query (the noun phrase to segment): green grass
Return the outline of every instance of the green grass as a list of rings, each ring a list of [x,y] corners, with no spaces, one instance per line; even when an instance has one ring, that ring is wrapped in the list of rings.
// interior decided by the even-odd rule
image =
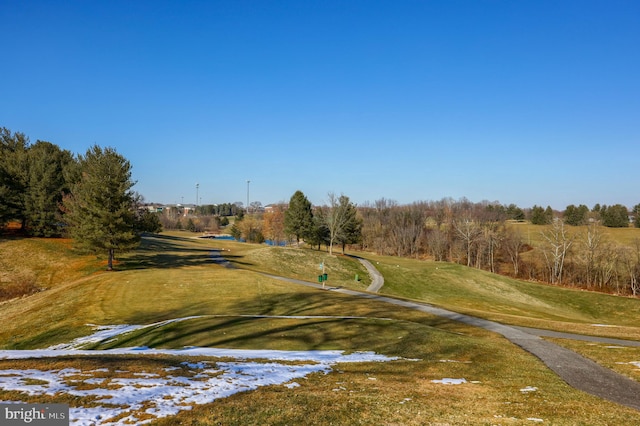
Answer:
[[[267,248],[250,244],[186,238],[180,233],[147,240],[138,252],[118,256],[117,273],[69,274],[68,280],[54,280],[46,291],[0,305],[0,347],[5,348],[41,348],[91,333],[90,324],[150,324],[169,319],[200,316],[192,319],[139,330],[97,347],[145,346],[175,348],[192,345],[234,348],[369,351],[412,359],[383,363],[339,364],[332,373],[310,375],[296,390],[274,385],[226,398],[161,421],[155,424],[215,425],[294,424],[529,424],[526,418],[541,418],[550,424],[573,425],[634,424],[640,422],[640,413],[573,390],[532,356],[493,333],[401,307],[280,281],[261,274],[274,273],[315,282],[319,260],[326,261],[331,284],[363,289],[367,283],[352,280],[361,266],[356,260],[343,256],[330,257],[322,251]],[[512,280],[455,265],[368,256],[385,275],[385,291],[408,298],[421,299],[454,309],[526,322],[587,324],[596,319],[634,329],[638,320],[618,314],[614,306],[625,308],[627,316],[637,318],[635,300],[576,292]],[[82,357],[41,360],[0,361],[0,368],[109,367],[127,366],[126,370],[154,372],[179,364],[182,358],[129,356],[99,359]],[[231,269],[209,262],[211,249],[225,249],[225,255],[237,268]],[[87,262],[86,258],[61,250],[55,263]],[[469,383],[455,387],[430,382],[444,377],[465,378]],[[0,392],[0,399],[19,399],[36,403],[35,398]],[[67,395],[49,396],[46,402],[72,402]],[[530,385],[540,390],[529,394],[519,391]],[[281,316],[289,318],[260,318],[256,316]]]
[[[525,242],[534,247],[540,245],[544,240],[541,234],[549,230],[552,226],[548,225],[534,225],[528,222],[510,222],[508,226],[512,229],[520,232]],[[599,229],[606,240],[623,245],[632,246],[636,240],[640,240],[640,228],[631,227],[625,228],[612,228],[601,226]],[[573,226],[567,225],[566,228],[568,235],[573,236],[579,239],[587,234],[588,225],[578,226]]]
[[[640,299],[614,296],[523,281],[450,263],[404,259],[366,255],[385,276],[385,284],[380,293],[425,301],[445,308],[510,324],[544,328],[562,331],[572,331],[604,336],[640,339]],[[593,324],[610,324],[618,327],[594,327]]]

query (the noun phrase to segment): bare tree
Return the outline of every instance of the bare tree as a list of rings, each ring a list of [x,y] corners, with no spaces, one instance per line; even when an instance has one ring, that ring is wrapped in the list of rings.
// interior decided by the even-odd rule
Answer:
[[[478,240],[478,242],[482,244],[477,247],[477,263],[476,268],[482,268],[483,258],[488,262],[489,269],[492,273],[496,273],[496,267],[495,260],[496,252],[504,238],[503,232],[501,231],[499,222],[490,221],[483,223]]]
[[[613,287],[617,278],[617,270],[620,253],[620,249],[613,244],[604,244],[600,251],[600,255],[597,262],[597,280],[596,282],[600,290],[606,287]]]
[[[462,219],[453,221],[453,224],[458,236],[459,236],[464,244],[466,251],[467,266],[471,266],[472,255],[472,251],[473,247],[477,240],[480,235],[480,231],[478,227],[476,222],[468,218],[464,218]]]
[[[332,254],[333,245],[337,242],[340,234],[345,227],[349,219],[347,206],[348,208],[349,201],[348,197],[342,195],[338,197],[332,192],[328,193],[329,203],[329,208],[328,213],[325,218],[326,224],[329,231],[329,254]]]
[[[622,257],[622,261],[625,272],[629,281],[628,282],[629,290],[633,296],[637,296],[640,292],[640,240],[636,239],[634,242],[634,246],[626,248]]]
[[[561,284],[564,265],[568,253],[573,243],[573,238],[568,235],[563,221],[559,219],[552,220],[551,228],[547,231],[540,232],[545,241],[542,249],[550,274],[550,282],[553,284]]]
[[[514,277],[518,278],[520,263],[520,253],[522,252],[525,245],[523,238],[519,230],[514,232],[508,232],[502,242],[502,246],[504,250],[507,254],[512,264],[514,272]]]
[[[597,262],[600,257],[600,252],[602,251],[603,235],[601,230],[601,226],[596,223],[591,223],[587,228],[586,235],[582,238],[581,243],[583,249],[581,252],[581,262],[584,267],[585,282],[588,289],[590,287],[596,282],[597,268]]]
[[[391,217],[389,235],[395,247],[395,254],[399,256],[405,256],[418,257],[420,246],[425,229],[425,223],[426,219],[424,211],[419,204],[414,203],[413,205],[394,208]]]
[[[426,230],[425,237],[429,254],[437,261],[443,261],[447,259],[448,245],[448,240],[447,233],[443,231],[437,227]]]

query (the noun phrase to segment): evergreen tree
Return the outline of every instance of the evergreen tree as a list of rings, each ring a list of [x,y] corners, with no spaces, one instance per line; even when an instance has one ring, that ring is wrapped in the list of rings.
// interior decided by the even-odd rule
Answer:
[[[640,228],[640,204],[638,204],[633,207],[632,212],[634,216],[634,225],[636,228]]]
[[[239,241],[241,240],[242,236],[242,232],[239,227],[238,224],[239,226],[240,221],[235,221],[230,230],[230,233],[233,238]]]
[[[342,244],[342,253],[345,254],[345,246],[348,244],[356,244],[362,240],[362,234],[363,220],[358,215],[356,206],[352,203],[349,200],[346,196],[344,201],[342,196],[340,202],[345,201],[346,203],[345,207],[346,221],[343,228],[337,237],[337,241]]]
[[[311,204],[307,198],[302,192],[298,190],[293,195],[290,200],[288,208],[285,213],[284,223],[287,234],[294,235],[297,242],[310,236],[313,225],[313,216]]]
[[[531,210],[531,215],[530,220],[532,224],[539,225],[544,225],[549,223],[549,222],[545,213],[545,210],[540,206],[534,205]]]
[[[24,196],[26,192],[27,182],[26,154],[29,144],[29,140],[24,134],[17,132],[13,133],[8,129],[4,127],[0,129],[0,227],[12,220],[19,220],[24,228],[25,219]]]
[[[516,205],[514,204],[510,204],[506,209],[506,214],[508,219],[514,220],[521,221],[525,219],[525,214],[523,210]]]
[[[27,171],[28,179],[26,191],[24,195],[25,219],[26,229],[29,234],[42,237],[60,236],[62,228],[62,212],[60,208],[64,193],[69,193],[69,185],[65,179],[66,171],[74,161],[72,154],[68,151],[63,151],[57,146],[48,142],[38,141],[27,150]]]
[[[323,208],[319,207],[320,208],[315,209],[313,216],[313,221],[310,233],[306,236],[305,240],[311,247],[317,246],[319,251],[322,243],[326,244],[328,247],[329,241],[329,237],[330,233],[326,221],[326,213]]]
[[[618,204],[611,206],[603,206],[600,211],[602,222],[603,225],[609,227],[619,227],[623,228],[629,226],[629,214],[628,210],[625,206]]]
[[[160,221],[159,214],[145,209],[139,209],[136,218],[136,222],[135,227],[139,232],[143,232],[156,233],[162,232],[162,225]]]
[[[138,245],[140,238],[135,229],[135,198],[131,189],[134,184],[131,179],[131,167],[129,162],[112,148],[103,149],[94,144],[79,160],[82,173],[81,178],[72,188],[72,194],[64,199],[64,206],[66,210],[66,221],[70,226],[70,233],[76,244],[89,250],[97,252],[107,251],[107,270],[112,270],[115,251],[125,251],[133,249]]]
[[[563,215],[564,221],[567,225],[577,226],[586,224],[587,220],[587,215],[589,211],[588,207],[584,205],[581,205],[577,207],[574,205],[567,206]]]

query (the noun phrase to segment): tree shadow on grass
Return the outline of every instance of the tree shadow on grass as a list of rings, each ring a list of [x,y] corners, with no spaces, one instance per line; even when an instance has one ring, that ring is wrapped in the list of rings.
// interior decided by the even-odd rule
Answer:
[[[327,298],[327,292],[304,291],[299,293],[260,295],[239,303],[233,311],[242,314],[212,315],[211,304],[201,303],[176,312],[158,313],[157,321],[181,318],[189,315],[202,317],[168,323],[161,326],[139,330],[100,347],[105,348],[140,346],[171,348],[177,349],[187,346],[245,349],[320,350],[372,351],[389,355],[420,358],[427,352],[438,359],[455,359],[461,357],[461,351],[454,342],[471,337],[460,334],[462,325],[447,319],[424,314],[396,315],[403,308],[373,301],[367,309],[362,308],[363,301],[348,297]],[[139,324],[141,318],[128,318],[128,323]]]
[[[155,236],[143,238],[139,247],[135,251],[123,256],[120,270],[129,270],[159,268],[175,268],[193,266],[221,263],[216,261],[219,257],[220,249],[201,247],[195,247],[184,244],[185,240],[182,238],[160,235],[153,235]],[[243,256],[224,255],[224,259],[236,264],[251,265],[240,260]]]

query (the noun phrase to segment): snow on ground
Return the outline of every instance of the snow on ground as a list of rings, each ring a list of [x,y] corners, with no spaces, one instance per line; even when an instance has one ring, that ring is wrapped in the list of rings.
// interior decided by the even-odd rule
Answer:
[[[432,383],[437,383],[451,385],[457,385],[467,383],[467,380],[463,378],[456,379],[454,378],[444,378],[440,380],[431,380]]]
[[[70,407],[70,425],[78,426],[144,424],[158,418],[174,415],[183,410],[190,410],[194,405],[210,403],[238,392],[254,390],[265,385],[283,385],[289,388],[300,386],[295,380],[317,372],[329,373],[335,363],[352,362],[383,362],[398,359],[369,352],[363,352],[346,354],[342,351],[305,351],[239,350],[191,347],[177,350],[155,349],[144,347],[103,350],[85,350],[75,349],[87,343],[98,342],[147,326],[128,325],[99,327],[97,332],[69,343],[42,350],[10,350],[0,351],[0,359],[20,359],[82,355],[86,356],[107,355],[148,355],[155,354],[183,356],[212,357],[212,362],[185,362],[182,369],[174,367],[165,369],[166,374],[118,372],[110,377],[103,377],[106,369],[84,371],[73,368],[54,370],[0,370],[0,389],[7,391],[18,391],[30,395],[54,395],[60,393],[91,399],[97,406],[87,407]],[[237,359],[232,362],[218,362],[213,359],[222,357]]]

